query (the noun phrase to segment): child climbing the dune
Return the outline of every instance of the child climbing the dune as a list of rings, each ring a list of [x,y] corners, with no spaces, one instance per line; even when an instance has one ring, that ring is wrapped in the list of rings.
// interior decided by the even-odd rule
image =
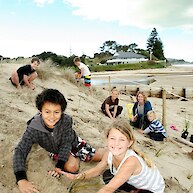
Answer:
[[[133,146],[135,141],[129,122],[120,119],[113,122],[108,131],[107,136],[107,142],[108,152],[105,153],[101,161],[95,167],[77,175],[64,172],[60,172],[71,180],[76,179],[87,179],[98,176],[103,173],[103,178],[105,185],[96,193],[112,193],[118,190],[118,191],[123,190],[127,192],[146,193],[163,193],[165,186],[164,180],[156,166],[143,154],[135,150]],[[108,170],[105,169],[109,166]]]

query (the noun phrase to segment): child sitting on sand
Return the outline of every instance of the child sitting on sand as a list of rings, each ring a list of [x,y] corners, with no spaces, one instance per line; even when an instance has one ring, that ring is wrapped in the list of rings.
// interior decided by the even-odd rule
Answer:
[[[14,171],[19,189],[21,193],[34,192],[39,192],[36,188],[33,183],[29,182],[26,175],[26,159],[31,149],[33,144],[38,144],[47,151],[57,155],[57,161],[54,169],[48,172],[53,176],[56,177],[60,176],[59,172],[63,170],[69,172],[75,173],[79,170],[79,166],[80,160],[85,161],[100,161],[102,156],[102,152],[97,151],[78,136],[72,128],[72,118],[64,113],[67,103],[64,97],[58,90],[52,89],[48,89],[39,94],[36,98],[36,106],[39,111],[27,124],[27,128],[22,137],[22,138],[15,149],[13,160],[13,165]]]
[[[77,175],[64,172],[60,172],[72,180],[75,179],[87,179],[98,176],[104,172],[103,177],[105,184],[97,193],[112,193],[116,191],[123,190],[127,192],[150,193],[163,193],[165,186],[164,180],[160,173],[156,167],[150,160],[141,153],[135,150],[133,147],[135,140],[132,132],[130,126],[129,122],[122,120],[118,120],[113,122],[109,129],[107,136],[107,140],[108,152],[105,153],[100,163],[95,167]],[[110,170],[106,170],[107,166],[109,166]]]
[[[166,139],[166,131],[160,121],[156,120],[155,112],[152,110],[150,111],[148,111],[147,116],[150,122],[150,125],[144,130],[139,129],[138,131],[143,134],[148,134],[152,140],[159,141],[165,141]]]
[[[118,100],[119,92],[116,88],[115,86],[111,91],[111,96],[107,97],[101,106],[101,109],[104,114],[113,120],[118,116],[120,115],[123,109],[123,107],[118,105],[119,103],[119,98]]]
[[[34,58],[31,60],[31,64],[26,65],[21,67],[16,71],[14,71],[9,79],[14,86],[16,86],[16,88],[21,89],[23,85],[27,86],[32,90],[36,89],[35,88],[33,84],[32,85],[32,81],[36,79],[38,75],[37,74],[36,70],[40,63],[39,59],[38,58]]]

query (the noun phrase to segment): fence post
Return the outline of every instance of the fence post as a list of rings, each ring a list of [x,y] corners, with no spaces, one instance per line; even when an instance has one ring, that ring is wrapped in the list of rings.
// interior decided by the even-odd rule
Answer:
[[[109,94],[111,94],[111,79],[110,75],[108,80],[109,88]]]
[[[162,89],[162,123],[165,129],[166,129],[166,90],[164,89]]]
[[[180,101],[187,101],[186,98],[186,89],[184,87],[182,90],[182,97],[185,97]]]

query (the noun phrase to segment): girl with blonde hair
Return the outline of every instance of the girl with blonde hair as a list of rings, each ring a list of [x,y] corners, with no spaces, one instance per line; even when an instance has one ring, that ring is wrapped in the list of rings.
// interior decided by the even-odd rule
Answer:
[[[104,155],[101,161],[97,166],[82,173],[74,175],[65,172],[61,172],[71,179],[88,179],[92,177],[95,177],[103,173],[103,178],[105,185],[96,193],[112,193],[118,190],[123,190],[127,192],[137,193],[163,193],[165,186],[163,178],[158,170],[147,157],[143,154],[135,150],[133,146],[135,141],[133,134],[131,130],[129,122],[122,120],[118,120],[112,123],[107,134],[107,143],[108,151]],[[106,171],[108,165],[110,169]]]

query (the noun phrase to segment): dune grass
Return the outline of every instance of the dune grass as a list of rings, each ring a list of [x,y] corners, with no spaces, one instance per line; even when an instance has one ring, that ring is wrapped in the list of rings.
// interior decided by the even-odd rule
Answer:
[[[65,71],[62,72],[64,78],[70,82],[74,84],[77,84],[77,81],[75,77],[75,71],[71,68],[67,68],[63,70]]]

